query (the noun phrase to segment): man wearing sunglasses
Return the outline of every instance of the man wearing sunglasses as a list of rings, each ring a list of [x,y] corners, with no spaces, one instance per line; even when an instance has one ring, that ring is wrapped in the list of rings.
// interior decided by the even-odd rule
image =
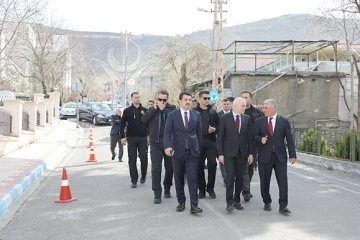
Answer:
[[[165,154],[164,149],[164,144],[163,140],[165,123],[167,118],[168,113],[177,109],[174,105],[168,103],[169,94],[166,90],[162,90],[158,92],[154,107],[148,109],[145,115],[142,116],[142,121],[146,124],[148,124],[148,129],[150,144],[150,154],[152,165],[151,171],[152,173],[152,189],[154,192],[154,204],[160,204],[161,202],[162,189],[161,184],[162,161],[164,158],[165,175],[163,183],[164,187],[164,198],[171,198],[170,187],[172,186],[173,170],[172,161],[170,157]]]
[[[210,94],[208,90],[203,90],[199,92],[198,106],[192,110],[199,111],[201,117],[202,125],[202,143],[200,147],[200,156],[198,168],[198,183],[199,193],[198,198],[200,199],[205,198],[205,192],[207,191],[211,199],[215,199],[216,197],[214,190],[216,174],[217,162],[216,164],[217,153],[216,136],[219,123],[219,118],[216,110],[211,107],[210,102]],[[205,168],[205,161],[207,158],[208,174],[208,180],[206,185],[205,174],[204,170]]]

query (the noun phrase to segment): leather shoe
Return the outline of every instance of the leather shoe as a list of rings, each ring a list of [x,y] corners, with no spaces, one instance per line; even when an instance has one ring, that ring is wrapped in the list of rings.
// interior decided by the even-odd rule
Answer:
[[[243,197],[245,202],[249,202],[251,197],[249,193],[245,193],[244,195],[243,193]]]
[[[123,162],[122,158],[119,158],[119,162]]]
[[[140,179],[140,183],[143,183],[141,184],[145,183],[146,179],[146,176],[142,176]]]
[[[169,189],[168,191],[164,191],[164,198],[171,198],[171,194]]]
[[[131,184],[131,188],[136,188],[137,187],[137,183],[136,182]]]
[[[291,212],[287,207],[280,207],[279,210],[280,213],[284,215],[288,216],[292,213]]]
[[[271,210],[271,205],[272,204],[268,203],[264,205],[264,210],[267,211],[271,211],[272,209]]]
[[[232,212],[234,209],[234,205],[232,204],[227,204],[226,211],[228,212]]]
[[[243,210],[244,209],[241,203],[239,202],[234,202],[234,207],[238,210]]]
[[[116,153],[114,154],[112,154],[112,158],[110,159],[114,160],[116,155]]]
[[[176,207],[176,211],[178,212],[181,212],[185,210],[185,203],[181,203]]]
[[[216,198],[216,194],[215,194],[214,190],[209,190],[207,191],[209,195],[210,200],[211,199],[215,199]]]
[[[160,204],[161,202],[161,198],[154,198],[154,203],[156,204]]]
[[[200,190],[198,195],[198,199],[202,199],[205,198],[205,191],[204,190]]]
[[[191,205],[190,213],[193,214],[201,213],[204,211],[202,209],[197,206],[193,205]]]

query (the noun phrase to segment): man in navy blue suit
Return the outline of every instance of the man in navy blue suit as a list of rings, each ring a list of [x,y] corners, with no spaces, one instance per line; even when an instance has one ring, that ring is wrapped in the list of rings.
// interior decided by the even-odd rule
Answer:
[[[167,119],[164,130],[164,144],[165,154],[172,157],[174,176],[175,183],[178,202],[179,204],[176,209],[177,212],[181,212],[185,210],[185,203],[186,199],[184,189],[184,177],[186,173],[191,205],[190,213],[193,214],[200,213],[204,210],[198,207],[198,185],[197,181],[198,163],[200,156],[200,147],[202,138],[201,127],[201,121],[200,114],[194,110],[190,110],[191,105],[192,95],[188,92],[182,92],[179,96],[179,101],[180,109],[170,112]]]
[[[279,190],[279,206],[280,204],[279,212],[285,215],[290,215],[291,211],[287,208],[288,202],[288,191],[287,168],[287,153],[285,143],[285,139],[288,147],[289,161],[293,165],[296,161],[296,157],[295,146],[291,129],[288,119],[277,114],[277,105],[274,99],[268,99],[264,101],[263,110],[265,116],[256,119],[254,130],[254,138],[258,146],[258,166],[260,181],[261,195],[263,199],[265,211],[271,211],[271,204],[272,200],[269,192],[272,170],[274,168]]]

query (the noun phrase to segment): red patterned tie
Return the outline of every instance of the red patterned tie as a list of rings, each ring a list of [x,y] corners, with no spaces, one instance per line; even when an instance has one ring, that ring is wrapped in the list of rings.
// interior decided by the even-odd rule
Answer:
[[[270,117],[272,118],[269,118],[268,129],[270,135],[273,136],[273,130],[272,119],[274,118]]]
[[[238,131],[239,133],[240,131],[240,122],[239,115],[236,115],[236,127]]]

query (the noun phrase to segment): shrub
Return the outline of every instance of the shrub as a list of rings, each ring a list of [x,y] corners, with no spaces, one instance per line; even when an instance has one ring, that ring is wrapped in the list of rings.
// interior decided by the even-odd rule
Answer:
[[[346,159],[350,159],[350,144],[351,136],[350,132],[346,132],[342,137],[341,139],[337,139],[335,140],[334,155],[336,157]],[[357,135],[355,135],[355,161],[360,161],[360,137]]]
[[[309,129],[309,130],[304,133],[302,140],[298,147],[298,150],[310,153],[314,153],[317,154],[318,152],[318,140],[320,137],[320,155],[328,156],[332,156],[333,154],[332,155],[333,150],[328,146],[327,141],[324,137],[319,134],[322,134],[318,131],[312,128]]]

